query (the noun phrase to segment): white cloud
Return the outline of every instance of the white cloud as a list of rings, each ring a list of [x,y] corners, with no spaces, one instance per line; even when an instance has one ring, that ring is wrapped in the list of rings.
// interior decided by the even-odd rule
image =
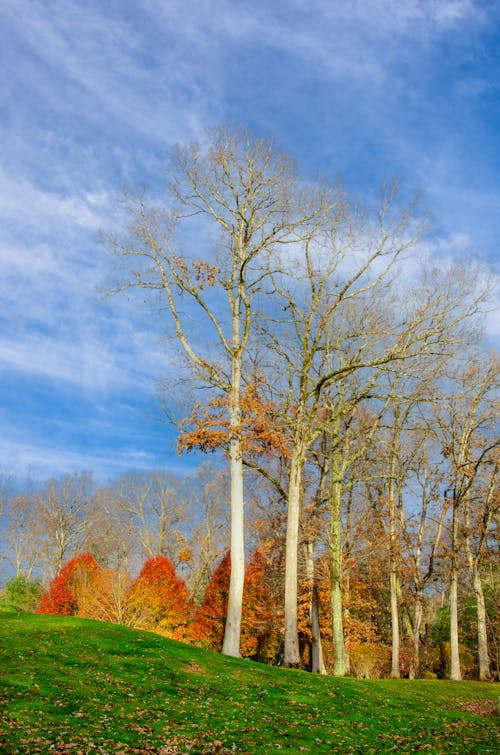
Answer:
[[[176,355],[158,339],[163,327],[160,314],[141,310],[127,300],[99,301],[95,288],[109,277],[110,263],[96,237],[97,229],[114,224],[113,196],[124,184],[141,185],[161,178],[169,145],[202,136],[203,126],[228,120],[248,122],[273,131],[328,173],[352,168],[355,179],[389,177],[400,164],[428,196],[442,221],[438,238],[428,254],[448,258],[470,250],[485,226],[497,234],[490,217],[497,217],[498,194],[482,185],[470,186],[461,177],[469,155],[457,150],[458,139],[440,111],[444,88],[433,88],[447,65],[446,93],[465,98],[484,97],[494,89],[496,79],[479,68],[468,74],[469,54],[477,49],[469,42],[497,12],[474,0],[303,0],[239,2],[206,0],[151,0],[106,4],[93,0],[4,0],[0,5],[0,43],[3,49],[4,74],[0,87],[5,110],[0,178],[0,354],[2,367],[10,372],[76,388],[99,396],[127,390],[144,398],[158,376],[175,369]],[[17,464],[58,465],[60,449],[39,449],[15,438],[10,457]],[[460,57],[459,65],[440,56],[442,41]],[[97,466],[100,457],[82,452],[83,466]],[[488,332],[498,333],[498,314],[488,317]],[[79,463],[76,450],[65,462],[71,469]],[[477,164],[469,160],[470,171],[476,172]]]
[[[47,470],[51,470],[50,475],[55,477],[77,471],[92,471],[97,482],[102,483],[109,481],[125,470],[137,470],[157,468],[176,473],[186,473],[187,465],[174,458],[137,450],[132,448],[100,454],[84,451],[75,451],[49,444],[43,446],[39,443],[33,444],[2,439],[0,437],[0,455],[3,467],[18,479],[28,477],[33,480],[44,481],[48,476]]]

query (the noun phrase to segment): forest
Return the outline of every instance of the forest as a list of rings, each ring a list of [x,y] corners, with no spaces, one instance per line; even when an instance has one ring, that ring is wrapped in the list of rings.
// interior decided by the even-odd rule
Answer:
[[[425,213],[395,182],[386,186],[363,208],[336,183],[302,178],[290,157],[279,152],[271,141],[254,139],[243,129],[210,131],[204,144],[178,148],[172,156],[166,196],[126,198],[121,231],[104,235],[104,246],[116,256],[121,278],[109,291],[159,308],[179,367],[160,388],[166,415],[178,428],[178,453],[202,452],[212,459],[183,478],[161,471],[128,473],[106,486],[93,484],[91,473],[74,473],[13,494],[3,485],[4,558],[14,570],[0,600],[19,609],[94,618],[140,628],[231,655],[338,676],[498,679],[500,670],[499,563],[499,358],[483,335],[493,285],[481,264],[432,256]]]

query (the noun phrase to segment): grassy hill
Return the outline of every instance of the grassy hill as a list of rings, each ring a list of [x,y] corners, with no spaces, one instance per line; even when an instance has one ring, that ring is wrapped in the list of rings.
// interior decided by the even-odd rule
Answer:
[[[291,753],[374,753],[378,752],[497,753],[500,748],[500,717],[496,714],[499,685],[469,682],[369,680],[318,678],[306,673],[267,667],[244,660],[230,659],[146,633],[99,622],[64,617],[0,614],[0,753],[156,753],[162,755],[185,753],[261,753],[267,755],[279,750]]]

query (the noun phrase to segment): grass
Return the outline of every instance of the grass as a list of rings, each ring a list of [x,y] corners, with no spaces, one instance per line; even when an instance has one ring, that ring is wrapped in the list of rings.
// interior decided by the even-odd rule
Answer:
[[[267,667],[246,660],[230,659],[151,634],[103,623],[66,617],[0,614],[0,753],[40,753],[103,754],[154,753],[161,755],[228,753],[269,755],[277,750],[292,753],[377,753],[382,752],[475,753],[498,753],[500,744],[500,729],[496,706],[500,690],[498,685],[472,682],[369,680],[322,678],[302,672]]]

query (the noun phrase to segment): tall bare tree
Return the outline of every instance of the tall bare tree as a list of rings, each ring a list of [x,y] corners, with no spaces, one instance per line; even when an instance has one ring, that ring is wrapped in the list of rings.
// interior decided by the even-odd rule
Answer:
[[[297,629],[297,554],[304,466],[309,448],[326,426],[334,426],[345,411],[322,413],[322,399],[327,390],[358,371],[370,374],[360,393],[369,393],[368,386],[373,379],[371,371],[399,359],[407,358],[419,337],[412,335],[384,319],[383,307],[376,305],[377,298],[385,299],[384,283],[401,254],[416,242],[410,230],[413,207],[395,210],[395,185],[385,193],[375,222],[370,222],[344,205],[329,228],[321,227],[315,236],[305,240],[298,256],[291,261],[288,275],[273,275],[274,288],[282,300],[281,309],[287,313],[276,331],[269,336],[271,348],[280,357],[288,375],[288,412],[292,438],[289,465],[287,546],[285,585],[285,665],[297,666],[300,662]],[[343,662],[337,673],[344,674],[346,670]]]
[[[33,516],[44,543],[40,561],[45,561],[49,570],[49,576],[52,576],[60,570],[65,560],[79,551],[84,543],[86,527],[88,526],[92,488],[92,480],[90,472],[66,474],[59,479],[49,480],[42,491],[33,498],[34,510]]]
[[[183,540],[182,527],[190,515],[187,503],[180,495],[181,480],[174,475],[166,472],[152,471],[150,472],[132,472],[124,475],[114,484],[115,500],[111,502],[122,511],[128,527],[133,531],[136,542],[140,545],[141,555],[148,558],[158,555],[165,555],[178,567],[178,552]]]
[[[276,152],[271,142],[252,139],[246,131],[218,129],[210,133],[205,144],[179,148],[174,154],[166,203],[160,207],[148,207],[143,199],[128,204],[129,235],[124,239],[108,239],[115,253],[129,264],[129,276],[115,291],[137,288],[160,293],[169,315],[171,327],[197,379],[226,396],[230,429],[229,456],[231,487],[231,573],[228,610],[223,647],[224,654],[238,656],[239,650],[244,571],[244,528],[241,405],[245,353],[250,339],[255,296],[261,289],[274,263],[269,262],[280,245],[297,242],[330,208],[332,200],[328,192],[302,185],[289,158]]]
[[[471,493],[464,502],[465,518],[465,548],[476,600],[477,618],[478,674],[480,681],[490,680],[491,676],[487,632],[487,621],[486,608],[481,571],[482,565],[488,552],[488,546],[492,531],[493,522],[500,511],[500,489],[499,480],[500,458],[500,448],[497,448],[482,468]]]

